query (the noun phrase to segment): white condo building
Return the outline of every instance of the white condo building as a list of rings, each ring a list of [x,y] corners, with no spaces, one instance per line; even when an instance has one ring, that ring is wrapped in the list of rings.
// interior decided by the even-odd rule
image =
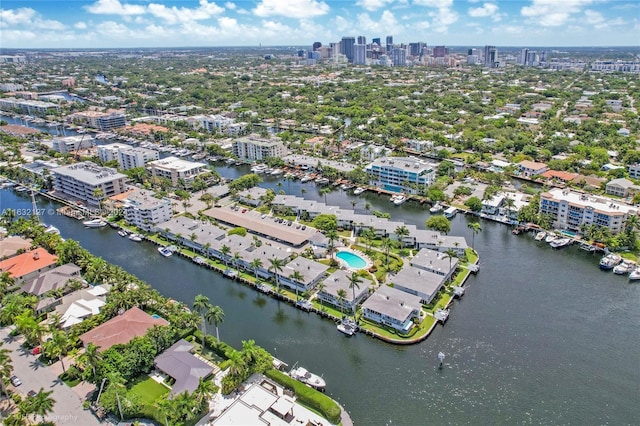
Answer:
[[[126,184],[127,176],[118,172],[114,169],[105,167],[101,167],[91,162],[82,162],[66,166],[56,168],[51,171],[54,178],[54,187],[56,191],[84,202],[89,206],[97,207],[103,199],[122,193],[126,190]],[[97,189],[101,191],[102,195],[96,194]]]
[[[98,155],[101,160],[105,162],[116,160],[119,164],[120,169],[127,170],[136,167],[144,167],[148,162],[160,159],[159,158],[159,154],[156,150],[139,147],[133,147],[123,144],[111,144],[107,145],[101,146],[98,149]]]
[[[638,209],[634,206],[617,202],[612,199],[571,191],[560,187],[540,194],[540,213],[548,215],[553,219],[553,226],[560,229],[565,229],[573,231],[580,231],[580,226],[593,224],[607,228],[614,234],[623,230],[625,222],[629,215],[638,215]]]
[[[152,231],[157,224],[169,221],[172,217],[172,208],[171,201],[167,198],[155,198],[152,192],[145,190],[136,190],[130,194],[123,200],[124,204],[124,214],[127,224],[135,226],[148,232]]]
[[[376,160],[368,165],[365,170],[370,175],[370,184],[392,192],[406,192],[411,194],[415,194],[425,189],[435,181],[436,167],[434,164],[414,157],[383,157]]]
[[[283,143],[280,139],[274,138],[275,139],[264,138],[257,135],[250,135],[245,137],[240,138],[233,141],[233,153],[239,158],[254,161],[262,161],[268,158],[274,158],[272,157],[282,158],[287,155],[287,150]]]
[[[94,140],[92,136],[84,134],[86,135],[81,135],[62,137],[54,137],[52,141],[52,149],[63,154],[68,154],[66,153],[74,154],[78,153],[81,149],[88,149],[94,146]]]
[[[198,176],[207,172],[206,164],[184,160],[183,160],[173,156],[147,163],[147,168],[153,177],[166,178],[170,180],[173,186],[177,186],[180,179],[184,180],[188,185]]]

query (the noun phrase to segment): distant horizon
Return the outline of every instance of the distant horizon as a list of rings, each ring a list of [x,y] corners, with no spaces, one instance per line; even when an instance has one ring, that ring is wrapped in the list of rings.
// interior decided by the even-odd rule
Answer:
[[[640,45],[640,3],[635,0],[309,0],[72,0],[48,1],[4,0],[0,9],[3,49],[86,49],[248,47],[309,46],[317,40],[325,45],[338,41],[344,36],[365,36],[368,44],[374,36],[384,44],[387,36],[393,36],[393,43],[425,42],[429,46],[476,46],[493,45],[505,47],[632,47]]]

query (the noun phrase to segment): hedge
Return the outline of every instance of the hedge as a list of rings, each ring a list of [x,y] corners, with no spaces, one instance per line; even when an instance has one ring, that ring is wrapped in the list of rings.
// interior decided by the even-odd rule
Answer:
[[[273,369],[266,372],[265,375],[286,388],[294,391],[299,402],[317,411],[333,424],[339,424],[341,420],[341,409],[336,402],[324,394],[296,380],[277,370]]]

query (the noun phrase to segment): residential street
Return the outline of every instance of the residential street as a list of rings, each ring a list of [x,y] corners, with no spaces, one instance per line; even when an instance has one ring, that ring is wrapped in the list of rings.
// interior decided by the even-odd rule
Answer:
[[[4,343],[2,347],[11,350],[11,357],[13,361],[14,374],[21,379],[22,385],[17,388],[24,397],[30,389],[37,392],[41,387],[46,391],[53,390],[52,398],[56,401],[52,412],[45,419],[58,425],[100,425],[98,419],[88,410],[83,409],[81,400],[74,390],[65,385],[55,374],[52,367],[48,367],[38,361],[36,356],[32,355],[20,346],[22,339],[9,337],[10,329],[6,327],[0,330],[0,337]]]

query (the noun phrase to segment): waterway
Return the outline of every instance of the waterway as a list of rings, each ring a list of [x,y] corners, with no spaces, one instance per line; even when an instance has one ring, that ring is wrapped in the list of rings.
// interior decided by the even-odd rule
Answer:
[[[139,276],[167,296],[190,304],[200,292],[222,307],[226,315],[219,331],[222,339],[239,348],[242,340],[252,339],[291,365],[296,362],[327,379],[327,393],[348,409],[356,425],[483,424],[636,424],[640,416],[640,284],[629,284],[626,278],[598,270],[598,256],[579,251],[576,246],[557,251],[527,235],[514,236],[505,225],[482,221],[483,231],[475,237],[475,246],[481,256],[480,273],[468,280],[466,296],[452,305],[452,314],[445,326],[439,326],[426,341],[409,347],[395,346],[361,335],[348,338],[337,332],[333,323],[268,298],[177,256],[164,259],[151,244],[130,242],[109,228],[87,230],[76,220],[50,213],[57,206],[40,197],[38,207],[48,212],[42,220],[60,228],[63,237],[76,239],[91,252]],[[351,209],[351,199],[357,201],[356,210],[365,212],[365,203],[371,204],[370,210],[388,210],[394,219],[424,227],[429,208],[410,202],[394,208],[384,196],[368,193],[356,198],[338,189],[327,195],[327,202]],[[263,186],[324,201],[313,183],[285,182],[267,176]],[[0,190],[0,208],[30,208],[30,197]],[[470,243],[472,236],[465,217],[459,214],[452,222],[452,235],[464,235]],[[248,172],[244,168],[218,167],[223,176],[232,178]],[[446,353],[444,368],[438,368],[437,353]]]

